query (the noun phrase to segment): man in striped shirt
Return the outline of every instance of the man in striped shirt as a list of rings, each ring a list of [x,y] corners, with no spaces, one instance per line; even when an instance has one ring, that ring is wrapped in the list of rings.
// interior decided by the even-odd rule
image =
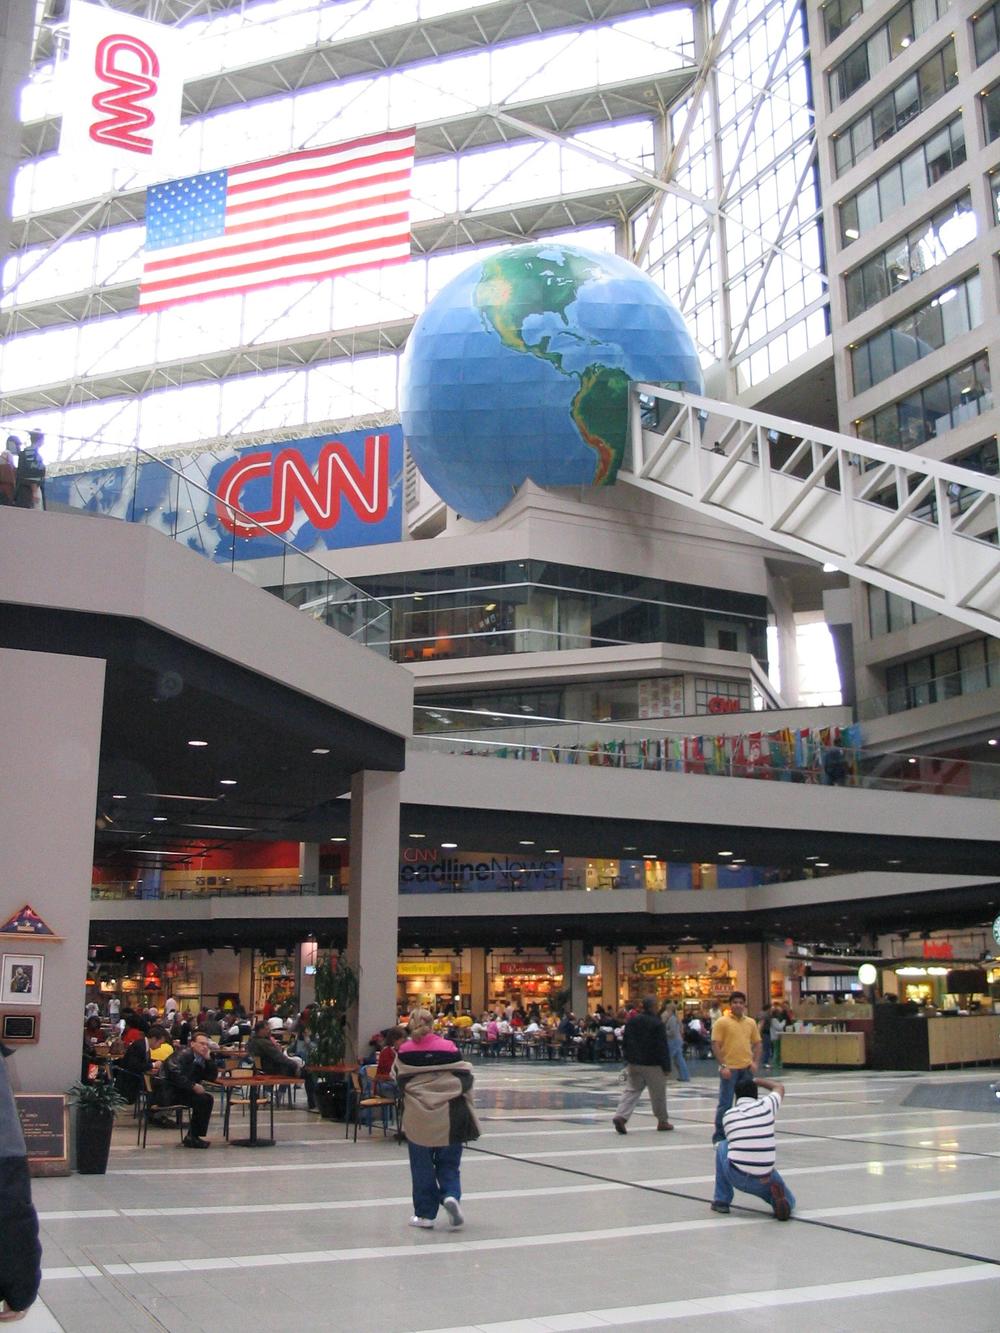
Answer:
[[[796,1202],[776,1168],[775,1115],[786,1091],[781,1083],[772,1080],[743,1078],[735,1086],[733,1107],[723,1115],[725,1137],[716,1146],[716,1180],[711,1210],[728,1215],[735,1188],[755,1195],[771,1204],[776,1220],[787,1221]],[[759,1089],[764,1089],[765,1095],[759,1096]]]

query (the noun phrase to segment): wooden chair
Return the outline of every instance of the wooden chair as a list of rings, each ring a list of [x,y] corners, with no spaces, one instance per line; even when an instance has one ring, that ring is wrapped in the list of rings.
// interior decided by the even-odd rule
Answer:
[[[175,1114],[177,1127],[183,1140],[190,1127],[191,1108],[187,1103],[177,1103],[152,1105],[153,1083],[153,1075],[146,1072],[143,1076],[143,1086],[140,1091],[136,1101],[138,1124],[137,1145],[145,1148],[150,1116],[171,1113]]]
[[[365,1075],[370,1091],[366,1092],[359,1073],[355,1072],[350,1074],[351,1086],[349,1092],[347,1115],[345,1121],[345,1139],[352,1119],[354,1124],[354,1143],[357,1138],[358,1124],[362,1110],[372,1112],[376,1109],[381,1109],[384,1136],[388,1136],[389,1113],[396,1111],[396,1097],[379,1095],[375,1087],[375,1076],[377,1066],[366,1066]],[[371,1135],[372,1123],[369,1117],[368,1126]]]

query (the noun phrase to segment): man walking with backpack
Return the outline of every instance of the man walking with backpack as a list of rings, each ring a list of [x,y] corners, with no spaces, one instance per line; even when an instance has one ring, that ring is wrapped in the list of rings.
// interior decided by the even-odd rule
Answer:
[[[648,996],[643,999],[640,1012],[629,1018],[624,1027],[623,1046],[626,1086],[613,1119],[615,1131],[624,1135],[627,1131],[627,1121],[634,1109],[644,1088],[648,1088],[653,1111],[656,1117],[658,1131],[669,1131],[674,1129],[667,1116],[666,1077],[671,1067],[665,1027],[658,1015],[658,1004],[655,997]]]

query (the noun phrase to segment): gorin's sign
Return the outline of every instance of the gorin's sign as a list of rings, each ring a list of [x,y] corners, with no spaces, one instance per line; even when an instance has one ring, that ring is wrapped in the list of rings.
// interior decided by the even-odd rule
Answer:
[[[672,969],[672,962],[669,956],[661,955],[645,955],[635,958],[632,968],[632,972],[637,975],[650,977],[668,974]]]

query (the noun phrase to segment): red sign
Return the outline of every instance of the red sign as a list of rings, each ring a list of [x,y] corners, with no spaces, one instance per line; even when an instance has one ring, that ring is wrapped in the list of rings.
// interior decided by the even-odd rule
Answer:
[[[321,448],[315,476],[300,450],[288,447],[274,454],[269,450],[245,454],[230,465],[219,480],[216,513],[224,529],[242,537],[262,536],[261,529],[241,522],[231,509],[240,509],[265,529],[275,533],[286,533],[292,526],[297,504],[317,529],[332,529],[339,520],[342,495],[362,522],[375,525],[385,519],[389,505],[389,462],[390,442],[388,434],[382,433],[365,438],[363,467],[356,462],[347,446],[334,440]],[[267,478],[270,482],[270,500],[266,507],[253,513],[241,501],[243,488],[252,481]]]
[[[136,37],[121,33],[113,33],[103,38],[96,47],[94,71],[100,81],[110,86],[95,94],[91,100],[95,110],[111,113],[109,119],[93,122],[89,128],[90,137],[95,141],[145,154],[152,154],[153,140],[137,131],[152,129],[155,118],[151,108],[140,105],[156,95],[160,66],[156,53],[147,43]]]
[[[713,714],[735,713],[741,711],[741,701],[737,698],[731,698],[720,696],[712,696],[707,701],[708,713]]]
[[[923,958],[928,959],[953,960],[953,948],[951,942],[924,940],[923,945]]]

